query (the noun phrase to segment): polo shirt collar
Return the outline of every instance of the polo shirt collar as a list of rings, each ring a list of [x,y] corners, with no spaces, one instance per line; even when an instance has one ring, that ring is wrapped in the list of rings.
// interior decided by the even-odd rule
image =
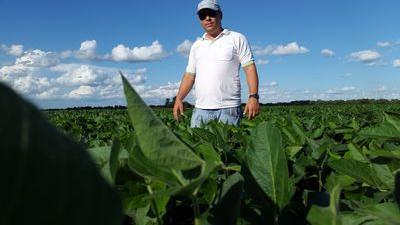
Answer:
[[[224,35],[228,35],[230,32],[230,30],[229,30],[225,28],[226,29],[222,29],[224,30],[213,40],[216,40],[220,38],[220,37]],[[207,40],[206,37],[207,33],[204,33],[202,37],[202,40]]]

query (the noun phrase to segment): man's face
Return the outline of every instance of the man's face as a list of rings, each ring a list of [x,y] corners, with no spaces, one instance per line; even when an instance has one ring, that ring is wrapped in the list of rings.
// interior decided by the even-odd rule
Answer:
[[[201,22],[201,25],[206,32],[211,33],[216,31],[221,27],[221,23],[222,17],[220,12],[212,10],[213,9],[203,9],[198,12],[198,15]]]

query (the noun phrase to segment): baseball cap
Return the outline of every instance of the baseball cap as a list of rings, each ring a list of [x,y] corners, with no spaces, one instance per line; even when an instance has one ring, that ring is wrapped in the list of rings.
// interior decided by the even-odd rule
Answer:
[[[203,0],[198,4],[197,11],[198,13],[201,10],[206,8],[211,9],[216,11],[220,11],[221,9],[218,3],[217,4],[217,0]]]

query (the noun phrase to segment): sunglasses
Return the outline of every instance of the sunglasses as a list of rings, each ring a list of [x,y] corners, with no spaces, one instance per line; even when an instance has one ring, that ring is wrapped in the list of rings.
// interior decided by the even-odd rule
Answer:
[[[199,18],[201,21],[205,20],[207,16],[214,18],[217,16],[217,11],[216,11],[209,9],[202,9],[204,10],[200,10],[198,13]]]

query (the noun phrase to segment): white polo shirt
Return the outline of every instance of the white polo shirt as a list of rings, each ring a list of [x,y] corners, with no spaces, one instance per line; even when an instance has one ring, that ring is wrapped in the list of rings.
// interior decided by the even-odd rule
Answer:
[[[243,67],[254,63],[253,54],[245,36],[237,32],[231,31],[224,29],[219,36],[212,40],[206,39],[206,34],[203,35],[203,38],[198,40],[192,45],[186,70],[186,73],[195,75],[195,92],[196,100],[195,107],[203,109],[217,109],[240,106],[241,102],[241,92],[239,70],[241,65]]]

